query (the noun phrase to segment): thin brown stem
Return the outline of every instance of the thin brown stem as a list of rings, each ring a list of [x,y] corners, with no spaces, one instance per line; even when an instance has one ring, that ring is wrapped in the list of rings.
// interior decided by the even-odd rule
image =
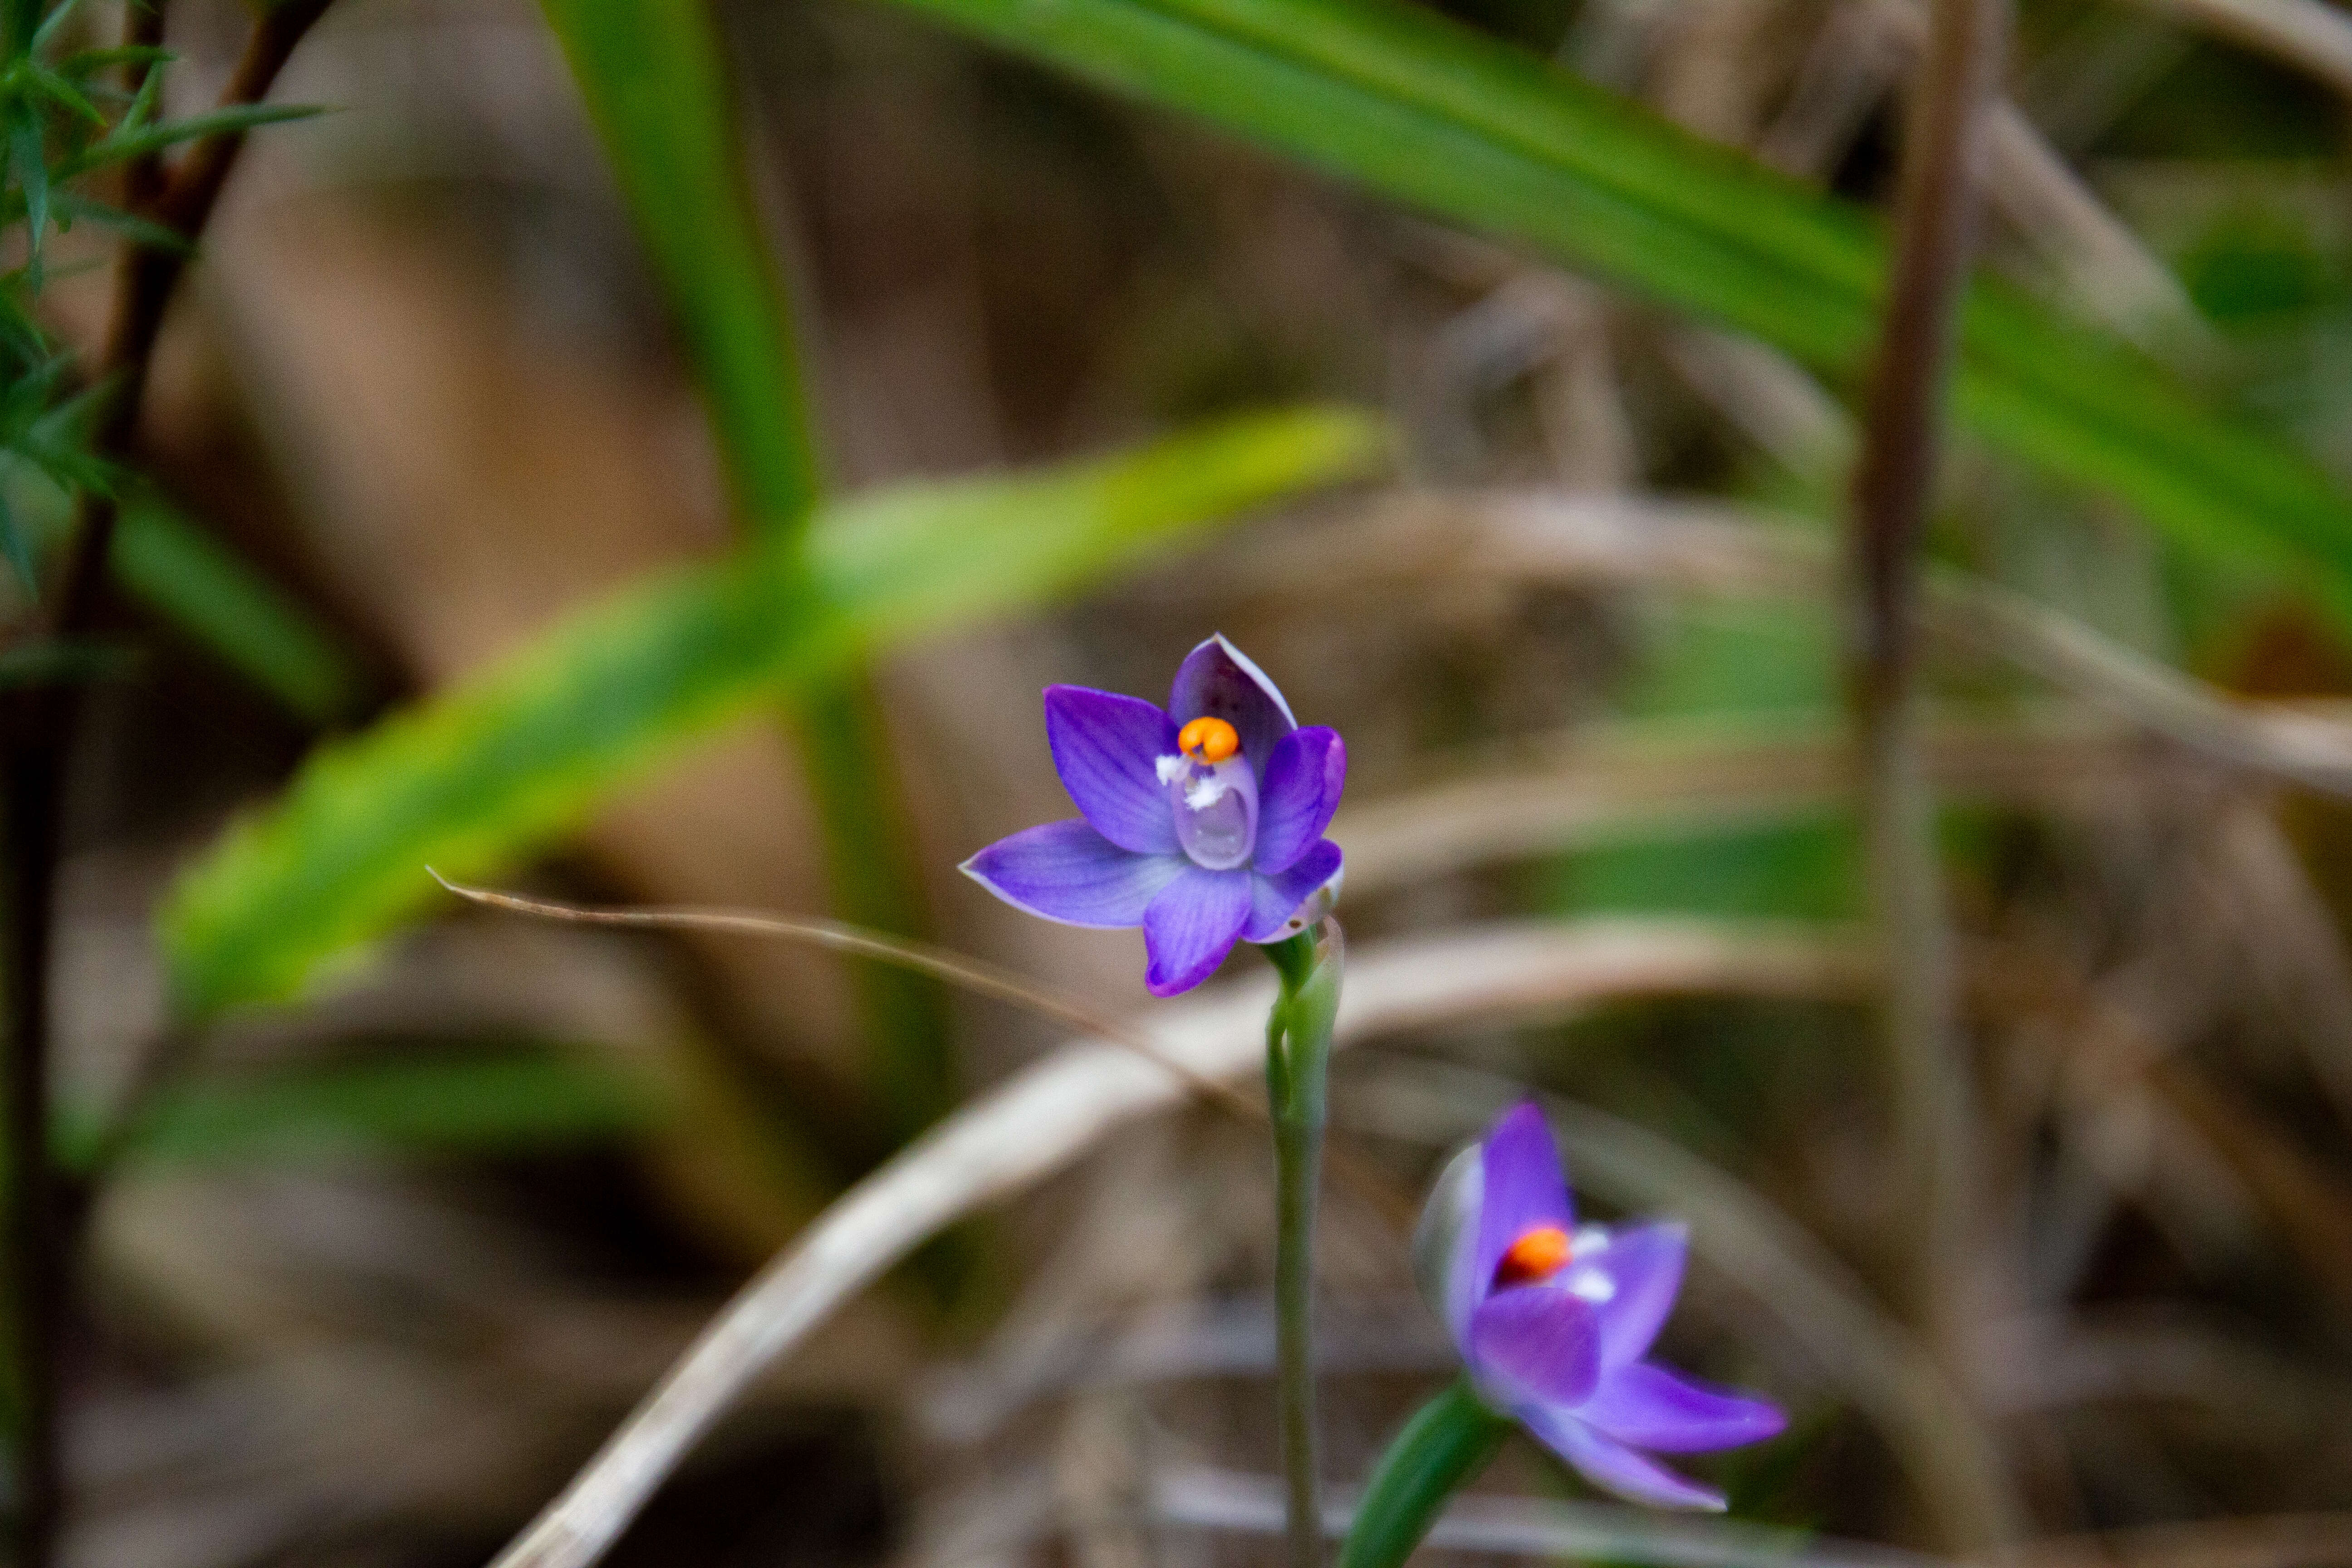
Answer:
[[[798,942],[922,973],[943,984],[1034,1012],[1132,1051],[1175,1077],[1199,1100],[1241,1121],[1262,1127],[1270,1123],[1269,1109],[1216,1079],[1192,1071],[1160,1047],[1150,1036],[1068,994],[1004,969],[940,947],[831,919],[772,915],[749,910],[667,907],[598,907],[540,899],[460,884],[428,868],[428,875],[453,895],[485,907],[570,923],[740,935]],[[1419,1206],[1370,1161],[1335,1148],[1326,1162],[1337,1176],[1401,1233],[1411,1230]]]
[[[67,1293],[58,1237],[56,1170],[48,1151],[49,1065],[46,1049],[52,924],[49,916],[56,866],[60,769],[14,769],[5,806],[8,926],[6,938],[8,1047],[5,1070],[10,1358],[16,1406],[15,1562],[26,1568],[46,1568],[54,1561],[63,1492],[58,1415]]]
[[[184,242],[178,247],[128,246],[118,270],[113,311],[100,368],[100,381],[110,384],[106,410],[92,440],[100,457],[121,458],[133,443],[154,349],[167,308],[244,144],[245,132],[232,130],[198,140],[168,175],[158,166],[130,171],[133,193],[143,181],[152,199],[132,211],[173,231]],[[242,108],[261,102],[299,40],[325,10],[331,0],[284,0],[262,12],[218,104],[222,108]],[[94,614],[119,511],[112,498],[86,492],[80,507],[73,549],[55,613],[58,634],[65,637],[86,628]]]
[[[2007,44],[2009,0],[1934,0],[1927,56],[1911,110],[1899,199],[1895,267],[1870,390],[1868,429],[1853,483],[1849,552],[1856,595],[1848,674],[1874,910],[1886,957],[1884,1026],[1898,1088],[1898,1125],[1916,1205],[1916,1310],[1946,1363],[1958,1363],[1972,1176],[1970,1089],[1955,1036],[1950,949],[1935,845],[1933,805],[1921,773],[1916,683],[1923,536],[1932,498],[1958,308],[1975,248],[1987,132]],[[1976,1520],[1960,1551],[1996,1549],[2015,1533],[2011,1518]]]
[[[79,686],[65,683],[20,689],[0,711],[0,746],[5,760],[6,1094],[8,1260],[19,1427],[16,1568],[47,1568],[55,1559],[64,1497],[59,1434],[65,1330],[70,1300],[70,1249],[49,1142],[49,972],[66,777],[83,705]],[[175,248],[131,245],[122,258],[100,375],[110,393],[91,442],[98,457],[119,461],[132,447],[150,364],[167,306],[243,144],[242,133],[227,132],[200,140],[169,174],[159,163],[134,163],[126,174],[126,194],[136,214],[171,228],[184,244]],[[66,641],[84,635],[96,619],[118,515],[113,498],[86,491],[59,589],[30,632]],[[286,0],[263,13],[222,100],[226,108],[258,102],[328,0]],[[127,42],[149,46],[162,39],[163,11],[133,5],[126,25]]]

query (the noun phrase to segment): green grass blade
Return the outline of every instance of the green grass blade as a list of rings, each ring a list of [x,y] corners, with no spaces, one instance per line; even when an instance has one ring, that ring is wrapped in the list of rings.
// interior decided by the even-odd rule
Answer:
[[[544,11],[564,50],[697,365],[738,503],[760,531],[796,528],[819,492],[818,475],[789,316],[750,192],[715,28],[703,0],[543,0]]]
[[[316,753],[275,807],[239,825],[184,877],[161,916],[163,942],[182,1014],[197,1017],[297,993],[328,960],[386,931],[433,896],[426,865],[460,876],[493,872],[577,822],[600,796],[699,733],[894,643],[1051,599],[1257,503],[1373,469],[1386,449],[1381,428],[1352,411],[1307,409],[1231,422],[1116,458],[1006,478],[896,489],[827,506],[815,518],[803,572],[789,549],[757,545],[729,560],[644,584],[565,623],[478,680]]]
[[[548,1056],[514,1053],[488,1057],[279,1069],[202,1079],[169,1091],[145,1115],[128,1146],[129,1158],[139,1167],[207,1168],[355,1153],[488,1153],[610,1142],[641,1133],[659,1121],[669,1109],[657,1087],[608,1067]],[[61,1116],[58,1154],[68,1169],[84,1168],[97,1152],[101,1129],[91,1118]]]
[[[887,719],[873,683],[856,670],[795,691],[785,711],[823,832],[830,907],[839,919],[916,941],[930,936],[919,850],[888,744]],[[935,981],[887,966],[861,964],[849,973],[865,1039],[868,1086],[891,1133],[910,1138],[953,1107],[962,1082],[953,1047],[947,997]]]
[[[1507,1420],[1484,1406],[1465,1380],[1459,1380],[1419,1409],[1375,1464],[1339,1555],[1339,1568],[1400,1568],[1417,1548],[1452,1495],[1483,1469],[1511,1427]]]
[[[117,581],[298,716],[320,726],[349,716],[363,686],[354,661],[314,618],[236,557],[159,500],[142,496],[124,505],[112,544],[110,563]]]
[[[793,532],[816,498],[820,464],[808,419],[788,300],[760,230],[758,210],[746,178],[711,5],[697,0],[547,0],[545,10],[560,37],[694,358],[740,515],[757,533]],[[913,939],[926,935],[920,872],[877,699],[862,670],[795,691],[785,713],[824,831],[831,908],[842,918]],[[877,1100],[900,1132],[911,1135],[952,1103],[955,1082],[944,1003],[933,983],[890,969],[861,966],[853,974]]]
[[[1559,263],[1763,339],[1850,384],[1872,341],[1886,247],[1874,220],[1518,50],[1399,0],[1058,0],[1052,5],[1007,6],[997,0],[900,0],[919,11],[1124,93],[1192,113],[1448,219],[1529,244]],[[1959,418],[1987,439],[2063,477],[2116,494],[2186,545],[2290,574],[2352,619],[2352,500],[2305,455],[2205,407],[2153,362],[2099,332],[2062,320],[2000,285],[1979,281],[1965,314],[1954,401]]]

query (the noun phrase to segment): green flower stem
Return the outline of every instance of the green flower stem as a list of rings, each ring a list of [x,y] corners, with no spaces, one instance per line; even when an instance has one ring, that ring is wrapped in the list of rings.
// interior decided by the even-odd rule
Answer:
[[[1327,1102],[1327,1068],[1340,986],[1343,949],[1336,924],[1328,925],[1329,942],[1319,950],[1314,931],[1262,948],[1280,976],[1281,992],[1267,1022],[1267,1075],[1276,1168],[1276,1310],[1278,1383],[1278,1433],[1286,1488],[1286,1536],[1289,1568],[1317,1568],[1322,1558],[1320,1490],[1317,1456],[1316,1391],[1312,1326],[1314,1239]]]
[[[1417,1412],[1381,1457],[1367,1484],[1342,1549],[1339,1568],[1398,1568],[1418,1546],[1453,1493],[1485,1468],[1511,1424],[1479,1400],[1465,1377]]]

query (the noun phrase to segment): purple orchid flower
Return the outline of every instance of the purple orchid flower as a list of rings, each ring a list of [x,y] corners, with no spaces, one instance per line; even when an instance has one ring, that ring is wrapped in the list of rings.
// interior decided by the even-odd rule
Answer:
[[[1677,1224],[1578,1227],[1559,1153],[1538,1106],[1527,1101],[1500,1117],[1483,1142],[1463,1152],[1442,1176],[1416,1237],[1416,1263],[1482,1401],[1516,1420],[1595,1485],[1632,1501],[1667,1508],[1721,1510],[1723,1497],[1654,1462],[1644,1453],[1701,1452],[1747,1445],[1779,1434],[1786,1418],[1769,1403],[1698,1383],[1646,1357],[1677,1296],[1685,1258],[1686,1230]]]
[[[1298,728],[1281,693],[1253,662],[1219,635],[1193,648],[1178,670],[1166,710],[1140,699],[1071,686],[1049,686],[1044,694],[1049,743],[1055,769],[1082,817],[1024,829],[982,850],[961,868],[1001,899],[1050,921],[1093,928],[1143,927],[1147,947],[1147,986],[1154,995],[1175,995],[1207,979],[1239,941],[1265,943],[1294,934],[1318,921],[1337,897],[1342,852],[1322,835],[1339,804],[1347,767],[1344,743],[1331,728]]]

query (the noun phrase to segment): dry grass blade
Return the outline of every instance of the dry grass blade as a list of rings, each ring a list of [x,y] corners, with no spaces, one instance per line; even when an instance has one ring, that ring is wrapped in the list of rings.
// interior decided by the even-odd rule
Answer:
[[[1674,721],[1606,726],[1581,731],[1520,766],[1484,766],[1449,781],[1348,809],[1335,833],[1346,852],[1349,890],[1355,895],[1397,888],[1486,862],[1675,826],[1713,829],[1835,809],[1845,800],[1851,775],[1850,746],[1827,724],[1742,732]],[[1926,738],[1926,773],[1940,796],[2046,807],[2111,803],[2150,773],[2148,748],[2128,732],[2095,716],[2051,715],[2019,723],[1947,722],[1931,727]]]
[[[1866,1543],[1825,1542],[1796,1532],[1648,1512],[1628,1507],[1473,1496],[1456,1498],[1427,1535],[1427,1546],[1440,1550],[1649,1565],[1653,1568],[1936,1568],[1948,1560]],[[1255,1534],[1280,1530],[1280,1499],[1270,1479],[1217,1470],[1187,1468],[1157,1477],[1149,1498],[1157,1523]],[[1353,1507],[1349,1499],[1326,1510],[1326,1529],[1334,1537],[1344,1535]]]
[[[2268,53],[2318,78],[2338,92],[2352,97],[2352,23],[2339,8],[2318,0],[2150,0],[2150,4],[2250,47]]]
[[[1952,1561],[1892,1548],[1600,1505],[1470,1497],[1456,1500],[1428,1537],[1431,1547],[1490,1554],[1649,1564],[1658,1568],[1930,1568]],[[2352,1561],[2352,1513],[2315,1513],[2195,1521],[2021,1542],[2008,1559],[2011,1568],[2307,1568]],[[1270,1479],[1205,1469],[1185,1469],[1160,1476],[1150,1494],[1156,1519],[1167,1524],[1263,1534],[1280,1529],[1279,1499]],[[1331,1510],[1328,1526],[1335,1536],[1343,1532],[1349,1511],[1342,1504]]]
[[[2352,1562],[2352,1512],[2274,1515],[2202,1521],[2126,1529],[2077,1537],[2053,1538],[2027,1545],[2018,1553],[2015,1568],[2103,1568],[2120,1563],[2133,1568],[2309,1568]]]
[[[1131,1029],[1154,1042],[1153,1060],[1105,1038],[1080,1038],[966,1105],[838,1199],[736,1297],[564,1492],[498,1560],[497,1568],[583,1568],[602,1555],[679,1460],[747,1387],[830,1312],[943,1227],[1065,1165],[1118,1126],[1178,1101],[1192,1078],[1225,1079],[1256,1066],[1263,1047],[1259,1024],[1274,993],[1267,980],[1228,984],[1154,1010],[1150,1026]],[[1870,981],[1871,963],[1854,944],[1774,929],[1678,921],[1594,921],[1556,926],[1508,925],[1375,947],[1354,955],[1334,1045],[1443,1022],[1541,1015],[1612,996],[1694,993],[1787,995],[1856,994]]]
[[[1804,525],[1715,503],[1621,496],[1574,498],[1491,492],[1412,499],[1375,514],[1342,552],[1321,541],[1291,569],[1304,574],[1309,561],[1327,591],[1333,561],[1347,561],[1364,579],[1416,581],[1432,573],[1479,575],[1568,584],[1638,584],[1726,596],[1787,595],[1818,599],[1833,585],[1830,542]],[[2285,778],[2334,795],[2352,795],[2352,727],[2334,717],[2278,704],[2239,700],[2158,663],[1997,584],[1952,572],[1928,574],[1921,610],[1936,640],[2002,660],[2097,708],[2229,766]]]
[[[2032,119],[2005,99],[1990,105],[1986,126],[1985,195],[2007,221],[2050,260],[2082,307],[2118,332],[2147,346],[2201,342],[2204,326],[2180,285],[2135,233],[2109,209],[2045,140]],[[1915,0],[1880,0],[1870,14],[1906,52],[1917,57],[1927,45],[1927,8]]]
[[[2352,1127],[2352,965],[2333,913],[2299,852],[2272,814],[2249,803],[2231,807],[2218,826],[2210,897],[2229,912],[2247,967],[2278,1018],[2296,1039],[2345,1126]]]

